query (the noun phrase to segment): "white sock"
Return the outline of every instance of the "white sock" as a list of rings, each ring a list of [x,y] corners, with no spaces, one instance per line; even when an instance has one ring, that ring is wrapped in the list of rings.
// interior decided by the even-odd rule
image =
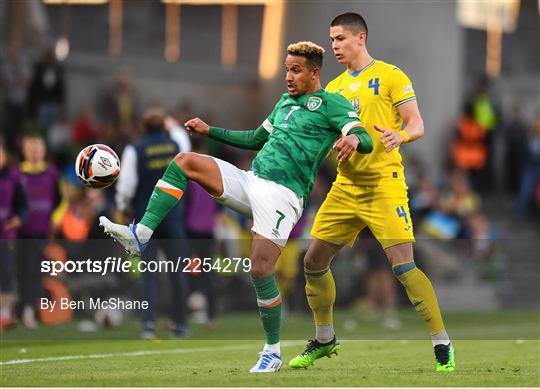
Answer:
[[[442,345],[440,344],[446,345],[450,344],[450,340],[446,330],[444,330],[439,333],[431,336],[432,338],[432,342],[434,347],[437,345]]]
[[[279,355],[281,355],[280,348],[280,342],[279,342],[275,344],[267,344],[265,343],[263,350],[270,351]]]
[[[148,227],[139,223],[139,224],[136,225],[136,233],[139,240],[142,244],[146,244],[150,239],[154,231]]]
[[[316,328],[316,332],[315,339],[320,343],[327,343],[333,340],[335,336],[335,333],[334,328],[332,323],[328,325],[321,326],[317,325]]]

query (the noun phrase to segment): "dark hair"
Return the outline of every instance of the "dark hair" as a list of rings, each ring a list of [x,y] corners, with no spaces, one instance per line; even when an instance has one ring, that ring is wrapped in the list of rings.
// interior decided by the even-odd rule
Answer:
[[[147,132],[160,132],[164,130],[164,124],[165,112],[162,107],[156,105],[152,105],[147,108],[143,113],[143,126]]]
[[[23,139],[29,139],[27,138],[34,139],[41,139],[39,140],[45,141],[45,139],[42,133],[36,130],[28,130],[23,133]]]
[[[355,33],[365,32],[368,36],[368,29],[367,24],[364,18],[359,14],[351,12],[348,12],[337,16],[333,19],[331,23],[331,27],[342,26],[350,30]]]
[[[292,55],[305,57],[309,65],[313,68],[322,68],[323,59],[324,53],[324,49],[320,46],[312,42],[306,41],[298,42],[289,45],[287,49],[288,54]]]

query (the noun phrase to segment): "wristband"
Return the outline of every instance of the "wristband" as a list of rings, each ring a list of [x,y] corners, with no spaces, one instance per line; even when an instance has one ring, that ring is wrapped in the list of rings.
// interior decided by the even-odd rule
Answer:
[[[408,132],[404,130],[401,130],[397,132],[403,139],[403,143],[406,143],[410,141],[410,136]]]

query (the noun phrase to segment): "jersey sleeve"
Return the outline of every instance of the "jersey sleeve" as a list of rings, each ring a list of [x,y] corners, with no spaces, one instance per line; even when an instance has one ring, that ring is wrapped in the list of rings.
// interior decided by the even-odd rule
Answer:
[[[391,99],[394,106],[396,107],[405,103],[416,99],[415,93],[411,81],[407,75],[403,71],[396,67],[394,67],[392,71],[391,84],[389,88]]]
[[[361,125],[361,123],[357,113],[349,102],[342,96],[338,94],[330,94],[327,103],[327,114],[330,125],[338,131],[340,131],[343,135],[347,135],[352,128]]]

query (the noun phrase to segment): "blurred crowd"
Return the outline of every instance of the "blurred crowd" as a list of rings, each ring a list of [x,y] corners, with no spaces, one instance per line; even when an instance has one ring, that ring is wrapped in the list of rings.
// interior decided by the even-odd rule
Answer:
[[[200,273],[164,275],[116,274],[105,277],[80,274],[50,278],[40,273],[40,260],[47,259],[87,258],[89,250],[95,257],[121,255],[117,246],[106,240],[98,225],[98,216],[105,215],[125,223],[137,217],[138,194],[153,186],[156,178],[149,174],[139,175],[135,184],[121,177],[116,186],[103,190],[84,189],[73,170],[75,157],[84,146],[95,143],[107,144],[121,156],[122,164],[130,165],[129,158],[146,142],[170,142],[172,150],[208,153],[231,162],[244,169],[249,169],[254,153],[187,136],[181,124],[193,116],[210,117],[211,113],[194,112],[189,100],[181,100],[172,107],[142,107],[143,97],[128,71],[118,72],[113,85],[104,86],[104,94],[80,108],[77,117],[67,116],[66,76],[64,66],[57,62],[52,51],[46,50],[33,66],[18,43],[13,41],[0,67],[0,183],[1,187],[0,222],[1,265],[0,322],[4,330],[17,321],[31,329],[38,328],[38,323],[56,323],[72,319],[73,312],[45,312],[37,306],[39,296],[81,298],[100,296],[132,295],[151,300],[153,308],[143,315],[141,337],[155,337],[157,314],[168,313],[172,336],[183,337],[189,333],[187,313],[193,312],[193,319],[211,330],[218,312],[251,308],[249,274],[240,272],[231,275]],[[496,177],[502,174],[513,202],[516,218],[537,217],[540,203],[540,119],[531,124],[524,121],[517,106],[510,118],[503,117],[484,79],[467,101],[453,133],[446,170],[440,182],[433,182],[427,169],[420,160],[409,158],[407,169],[411,212],[417,232],[433,238],[466,242],[465,255],[481,263],[491,263],[496,251],[497,232],[483,209],[482,200],[496,193]],[[186,243],[174,249],[183,256],[198,257],[214,256],[249,257],[250,221],[238,214],[219,207],[198,185],[190,185],[176,215],[169,223],[174,234],[163,232],[162,241],[177,240]],[[360,298],[372,309],[384,311],[386,327],[399,328],[395,314],[397,288],[382,251],[371,236],[365,236],[353,249],[367,265],[356,269],[357,282],[351,286],[341,304],[352,304]],[[303,216],[277,266],[279,285],[290,309],[305,309],[302,293],[302,260],[313,218],[335,176],[335,157],[323,165]],[[504,173],[496,170],[495,139],[503,139],[505,144]],[[155,248],[169,257],[168,246]]]

